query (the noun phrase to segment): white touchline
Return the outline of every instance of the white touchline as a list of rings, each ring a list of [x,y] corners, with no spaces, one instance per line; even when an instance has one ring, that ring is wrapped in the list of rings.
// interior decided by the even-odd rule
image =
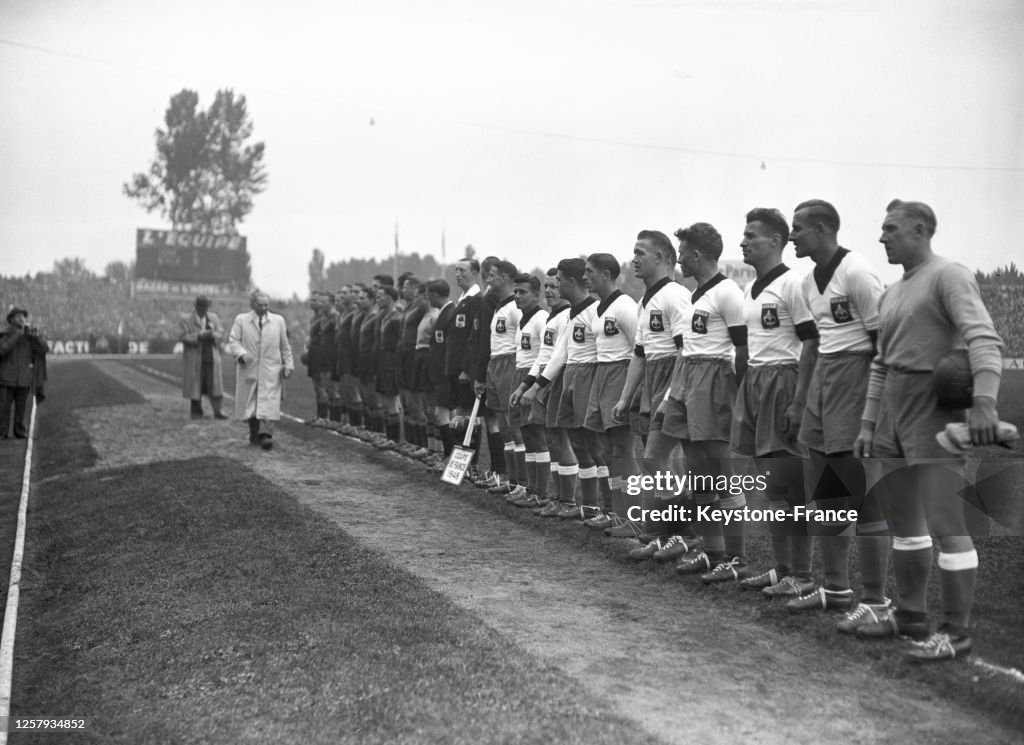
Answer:
[[[32,410],[30,418],[15,541],[3,628],[0,634],[0,721],[6,721],[9,716],[13,668],[13,656],[19,599],[26,524],[37,407],[33,390]],[[0,732],[0,745],[5,745],[7,741],[7,727],[1,727]]]

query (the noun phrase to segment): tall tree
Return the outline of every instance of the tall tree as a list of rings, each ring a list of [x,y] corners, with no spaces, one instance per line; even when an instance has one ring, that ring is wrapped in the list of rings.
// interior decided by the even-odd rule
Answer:
[[[193,91],[184,89],[172,96],[164,118],[165,129],[156,129],[156,155],[147,172],[134,174],[131,180],[123,185],[125,195],[139,202],[149,212],[157,211],[177,229],[211,233],[237,234],[238,226],[252,210],[254,196],[266,189],[267,175],[263,162],[265,143],[247,144],[253,130],[244,95],[236,97],[231,89],[219,90],[208,112],[199,109],[199,95]]]

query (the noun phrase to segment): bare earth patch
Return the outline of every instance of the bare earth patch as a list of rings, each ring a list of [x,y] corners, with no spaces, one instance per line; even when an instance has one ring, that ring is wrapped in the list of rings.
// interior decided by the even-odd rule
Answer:
[[[145,396],[148,403],[78,410],[99,458],[97,468],[217,455],[236,459],[339,525],[351,535],[471,611],[523,649],[554,664],[580,681],[595,696],[658,738],[672,743],[801,743],[946,742],[1019,743],[1020,735],[955,702],[937,699],[928,689],[877,676],[866,663],[844,660],[840,668],[812,640],[773,631],[742,617],[723,614],[705,599],[658,582],[523,524],[467,503],[421,469],[394,455],[394,467],[381,467],[381,457],[362,444],[335,437],[300,439],[281,429],[270,454],[248,446],[246,428],[239,422],[190,421],[186,403],[174,388],[122,365],[106,364],[102,369]]]

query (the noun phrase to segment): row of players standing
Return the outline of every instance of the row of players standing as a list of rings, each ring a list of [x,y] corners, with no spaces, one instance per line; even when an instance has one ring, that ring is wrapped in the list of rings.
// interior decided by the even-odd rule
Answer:
[[[813,200],[797,205],[791,227],[777,209],[756,209],[747,214],[741,247],[757,278],[743,290],[718,270],[723,244],[717,229],[702,222],[677,231],[679,266],[698,283],[693,294],[674,281],[677,252],[670,238],[658,231],[641,231],[633,250],[633,269],[647,290],[638,304],[616,288],[620,262],[608,253],[561,260],[544,281],[549,311],[539,307],[540,281],[502,260],[485,267],[486,293],[479,292],[477,262],[465,259],[455,266],[461,297],[451,300],[447,283],[434,279],[423,288],[410,367],[390,340],[402,338],[403,317],[392,307],[398,293],[379,276],[376,288],[356,287],[357,303],[365,306],[360,334],[334,334],[337,358],[355,357],[349,376],[343,363],[334,367],[340,386],[317,391],[327,414],[334,399],[358,427],[361,411],[384,418],[384,431],[396,441],[398,378],[421,397],[410,404],[411,422],[431,412],[449,453],[454,435],[449,423],[461,421],[478,394],[484,398],[492,472],[479,475],[478,484],[546,517],[578,519],[610,536],[645,539],[630,554],[637,559],[675,560],[678,573],[699,575],[704,583],[730,582],[784,601],[792,611],[840,610],[839,630],[866,638],[898,636],[911,640],[906,655],[920,661],[951,659],[970,652],[969,624],[978,562],[963,513],[964,464],[939,448],[934,435],[964,413],[939,409],[929,374],[942,355],[966,344],[974,376],[974,400],[968,416],[974,444],[994,444],[997,434],[996,400],[1001,372],[1001,346],[971,271],[932,253],[935,213],[924,203],[892,201],[887,210],[880,237],[890,263],[903,265],[905,276],[887,291],[867,259],[838,245],[839,215],[829,202]],[[856,508],[857,520],[769,522],[775,564],[758,572],[746,562],[744,521],[667,522],[642,519],[669,506],[725,508],[735,515],[746,503],[743,489],[733,489],[733,453],[753,458],[771,507],[786,511],[809,502],[832,516]],[[723,477],[680,495],[636,494],[630,477],[672,470],[675,447],[682,446],[686,472]],[[943,593],[943,624],[933,633],[925,603],[935,534]],[[804,277],[782,262],[787,243],[816,266]],[[862,587],[858,603],[849,574],[849,552],[856,540]],[[898,607],[884,594],[891,548],[899,593]],[[379,308],[370,345],[362,343],[373,293]],[[812,543],[817,538],[822,554],[822,582],[811,573]],[[359,380],[360,398],[344,393],[346,375]],[[376,382],[368,389],[364,354],[369,351]],[[869,489],[865,457],[879,460]],[[644,444],[642,465],[634,455],[637,436]]]

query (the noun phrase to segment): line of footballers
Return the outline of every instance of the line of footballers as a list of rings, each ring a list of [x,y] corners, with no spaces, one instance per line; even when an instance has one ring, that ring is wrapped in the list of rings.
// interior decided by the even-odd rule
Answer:
[[[640,231],[632,252],[632,268],[646,290],[638,303],[618,289],[619,258],[606,253],[563,259],[542,278],[522,273],[509,261],[464,259],[455,265],[456,296],[446,281],[400,276],[397,291],[390,275],[312,296],[313,319],[305,359],[318,401],[313,422],[423,461],[439,472],[464,431],[477,396],[484,426],[475,430],[471,448],[489,447],[489,471],[470,469],[473,483],[543,517],[578,521],[609,536],[631,539],[629,555],[638,560],[674,561],[676,571],[710,584],[727,582],[784,602],[790,611],[841,610],[838,631],[866,638],[901,637],[909,642],[904,654],[916,661],[948,660],[971,652],[969,627],[978,563],[959,494],[965,485],[964,458],[952,458],[934,439],[947,423],[967,420],[974,445],[996,444],[1002,345],[968,268],[932,253],[935,213],[924,203],[895,200],[888,205],[880,236],[889,263],[903,265],[904,277],[887,289],[866,257],[839,246],[839,212],[823,199],[799,203],[789,222],[777,209],[757,208],[747,213],[740,249],[757,276],[744,290],[719,270],[723,241],[714,226],[700,222],[675,232],[678,248],[662,231]],[[769,507],[792,514],[795,505],[810,505],[832,516],[856,509],[857,520],[769,521],[773,564],[755,569],[746,559],[747,524],[734,518],[747,503],[744,491],[712,487],[732,482],[738,455],[748,458],[766,485]],[[940,408],[929,376],[938,360],[957,347],[967,347],[974,379],[973,405],[966,411]],[[711,475],[680,494],[626,489],[631,477],[664,472]],[[717,509],[723,520],[680,522],[632,520],[648,510]],[[925,601],[935,538],[942,591],[942,618],[933,630]],[[797,258],[810,257],[815,267],[806,277],[786,266],[782,253],[791,242]],[[884,594],[891,559],[895,573],[899,603]],[[859,564],[859,595],[848,570],[854,543]],[[817,540],[822,558],[820,583],[812,571],[812,545]],[[693,293],[675,280],[677,266],[697,284]]]

